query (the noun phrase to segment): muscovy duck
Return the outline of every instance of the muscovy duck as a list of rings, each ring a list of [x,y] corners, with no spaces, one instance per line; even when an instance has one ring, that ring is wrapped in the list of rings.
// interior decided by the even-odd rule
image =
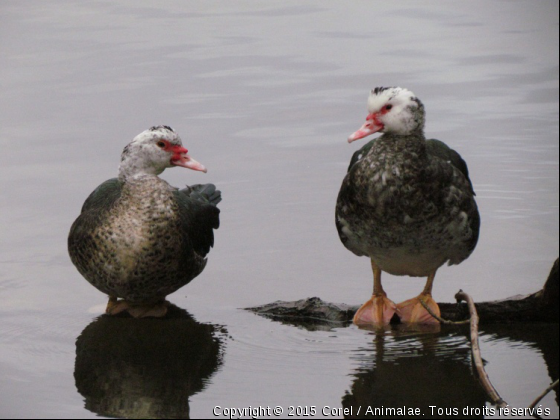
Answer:
[[[378,87],[371,91],[368,101],[368,114],[365,124],[348,138],[349,143],[377,132],[384,134],[371,141],[354,154],[338,195],[336,210],[336,225],[342,244],[356,255],[370,257],[374,278],[373,297],[359,309],[354,318],[356,325],[387,325],[396,312],[402,322],[417,323],[438,323],[423,306],[421,300],[436,314],[441,314],[431,295],[436,270],[446,262],[450,265],[459,264],[470,256],[479,240],[480,218],[466,164],[459,154],[439,140],[426,140],[423,133],[425,113],[423,104],[410,90],[397,87]],[[400,276],[428,277],[425,287],[419,296],[396,305],[388,298],[381,285],[381,271]]]
[[[206,168],[188,155],[177,133],[168,126],[155,126],[137,135],[123,150],[117,178],[109,179],[94,190],[84,203],[81,213],[71,227],[68,240],[68,249],[72,261],[82,275],[95,287],[110,296],[106,312],[113,315],[126,310],[135,317],[162,316],[166,313],[165,297],[188,283],[202,272],[207,262],[206,257],[214,243],[213,229],[219,228],[219,210],[216,206],[221,200],[221,194],[212,184],[196,185],[179,190],[157,176],[167,168],[179,166],[197,171],[207,172]]]

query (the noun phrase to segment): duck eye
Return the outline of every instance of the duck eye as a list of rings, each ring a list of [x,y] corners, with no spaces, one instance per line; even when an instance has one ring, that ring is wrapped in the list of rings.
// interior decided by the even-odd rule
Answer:
[[[385,108],[387,111],[391,110],[393,106],[390,104],[389,104],[385,106]]]
[[[162,149],[166,147],[166,143],[163,141],[158,141],[157,144],[158,147],[162,148]]]

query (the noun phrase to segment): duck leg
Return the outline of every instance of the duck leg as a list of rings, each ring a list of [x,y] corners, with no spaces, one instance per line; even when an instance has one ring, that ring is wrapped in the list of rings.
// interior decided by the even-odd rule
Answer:
[[[397,305],[400,318],[403,323],[437,324],[440,322],[432,316],[424,307],[421,302],[421,299],[431,311],[438,316],[440,316],[440,308],[432,297],[431,293],[436,271],[435,269],[433,272],[429,274],[425,287],[421,294],[415,298],[407,300]]]
[[[359,325],[368,325],[383,326],[388,325],[390,321],[397,309],[395,303],[388,299],[381,283],[381,270],[372,259],[371,262],[374,278],[374,289],[372,297],[366,303],[362,305],[356,313],[353,319],[354,324]]]

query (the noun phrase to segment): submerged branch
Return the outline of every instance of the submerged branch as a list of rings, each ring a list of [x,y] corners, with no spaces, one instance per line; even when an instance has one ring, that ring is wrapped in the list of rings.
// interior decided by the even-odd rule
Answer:
[[[465,301],[468,305],[470,316],[470,336],[472,356],[479,380],[484,390],[490,399],[497,407],[502,408],[507,406],[507,404],[500,396],[492,384],[485,370],[479,346],[478,329],[479,318],[477,312],[474,302],[470,296],[461,290],[454,297],[459,301]]]
[[[534,402],[530,405],[529,409],[534,409],[539,402],[550,392],[554,389],[558,387],[559,383],[558,379],[550,385],[543,393],[536,398]]]

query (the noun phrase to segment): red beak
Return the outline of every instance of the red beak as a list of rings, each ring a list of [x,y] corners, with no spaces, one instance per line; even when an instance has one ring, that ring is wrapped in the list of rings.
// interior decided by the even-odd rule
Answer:
[[[367,136],[375,133],[383,129],[384,125],[378,120],[378,114],[369,114],[366,119],[366,121],[361,128],[349,136],[348,140],[349,144],[356,140],[358,140]]]
[[[207,171],[206,167],[188,155],[188,150],[181,146],[174,146],[171,150],[173,151],[173,155],[171,159],[171,164],[178,166],[184,167],[192,170],[199,171],[206,173]]]

